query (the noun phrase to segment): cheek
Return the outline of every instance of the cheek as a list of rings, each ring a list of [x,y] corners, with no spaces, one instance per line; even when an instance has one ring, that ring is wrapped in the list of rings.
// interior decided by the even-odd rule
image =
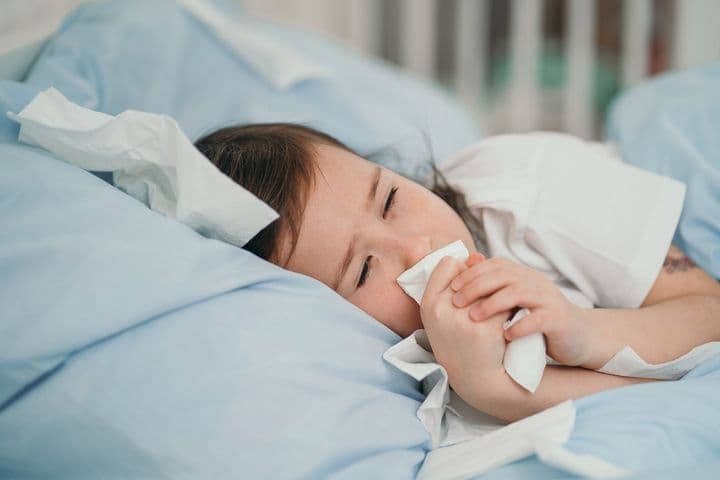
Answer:
[[[392,287],[377,289],[370,295],[362,301],[362,305],[358,304],[359,307],[402,337],[407,337],[416,330],[422,328],[419,307],[415,301],[404,293],[398,285],[394,284]]]

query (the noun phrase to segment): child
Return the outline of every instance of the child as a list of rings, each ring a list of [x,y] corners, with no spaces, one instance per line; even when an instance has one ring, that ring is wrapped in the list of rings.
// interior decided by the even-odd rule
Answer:
[[[285,268],[314,277],[403,337],[425,327],[436,358],[447,370],[451,386],[471,406],[509,422],[519,419],[566,400],[606,389],[646,381],[595,372],[627,344],[650,364],[673,360],[700,344],[720,339],[720,286],[670,243],[682,205],[684,187],[677,182],[622,164],[607,148],[565,135],[545,133],[492,137],[472,145],[442,163],[443,173],[433,166],[433,179],[429,189],[364,159],[331,136],[294,124],[262,124],[221,129],[199,140],[195,145],[224,173],[278,211],[281,217],[254,237],[244,248]],[[501,367],[506,342],[534,332],[545,334],[549,356],[566,366],[549,366],[537,391],[532,395],[513,382]],[[471,253],[479,246],[493,258],[467,265],[447,256],[432,273],[420,307],[401,290],[395,278],[430,252],[460,238]],[[527,307],[532,313],[505,331],[502,325],[518,307]]]

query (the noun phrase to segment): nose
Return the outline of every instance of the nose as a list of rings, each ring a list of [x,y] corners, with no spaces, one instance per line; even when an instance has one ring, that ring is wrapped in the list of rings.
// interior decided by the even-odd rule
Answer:
[[[401,258],[403,258],[405,269],[409,269],[432,251],[430,237],[423,235],[409,235],[401,239],[400,245],[401,251]]]

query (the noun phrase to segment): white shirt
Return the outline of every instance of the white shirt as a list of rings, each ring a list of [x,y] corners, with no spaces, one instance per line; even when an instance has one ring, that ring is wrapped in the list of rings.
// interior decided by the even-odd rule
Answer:
[[[572,302],[584,307],[634,308],[641,305],[658,275],[670,245],[682,209],[685,187],[683,183],[623,163],[613,148],[606,144],[587,142],[566,134],[540,132],[536,133],[494,136],[473,144],[445,160],[440,167],[450,184],[465,194],[468,205],[484,225],[489,255],[511,259],[545,273]]]

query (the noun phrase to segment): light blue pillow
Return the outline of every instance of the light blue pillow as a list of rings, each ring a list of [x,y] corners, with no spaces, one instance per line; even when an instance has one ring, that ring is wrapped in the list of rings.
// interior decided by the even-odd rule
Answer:
[[[415,384],[383,362],[380,356],[398,337],[313,278],[287,272],[236,247],[201,237],[187,227],[158,214],[86,172],[27,147],[0,144],[0,273],[0,306],[0,478],[317,478],[321,477],[372,478],[380,472],[393,478],[412,478],[429,446],[427,434],[415,415],[421,397]]]
[[[608,135],[619,147],[623,157],[627,162],[649,170],[676,178],[687,185],[686,199],[678,227],[673,241],[701,266],[715,277],[720,277],[720,63],[710,66],[665,74],[629,90],[612,107],[607,126]]]

